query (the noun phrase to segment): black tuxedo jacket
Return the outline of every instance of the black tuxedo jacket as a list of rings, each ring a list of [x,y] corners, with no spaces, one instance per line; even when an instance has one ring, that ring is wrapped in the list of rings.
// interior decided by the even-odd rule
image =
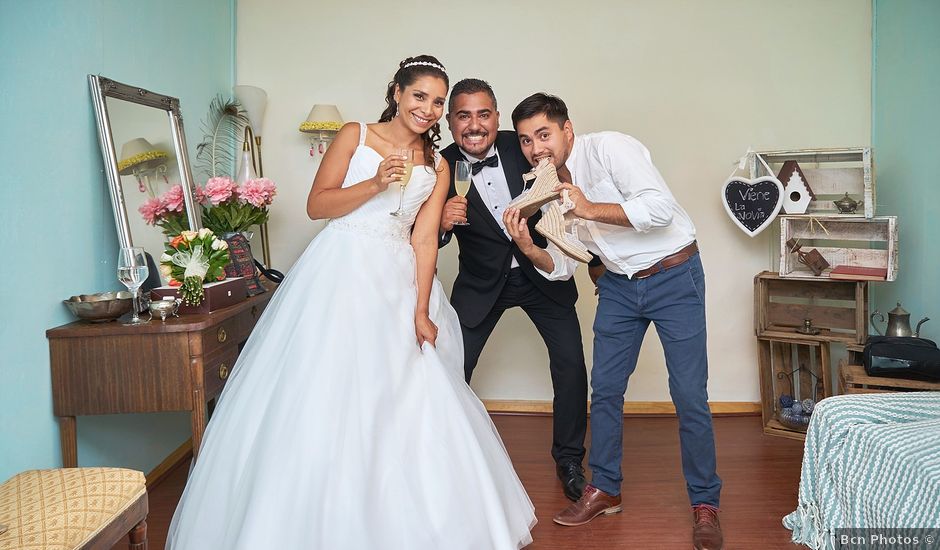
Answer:
[[[513,255],[528,279],[549,299],[563,306],[572,307],[578,298],[574,278],[566,281],[549,281],[539,274],[531,262],[505,234],[473,185],[467,196],[469,226],[455,226],[453,231],[442,236],[440,245],[445,246],[454,235],[459,243],[459,270],[453,287],[451,302],[463,324],[469,327],[478,326],[492,309],[507,280]],[[523,188],[522,175],[531,168],[522,153],[515,132],[499,131],[496,142],[499,159],[512,197],[519,195]],[[456,144],[451,144],[441,152],[452,170],[448,198],[456,195],[453,178],[455,161],[465,159]],[[533,229],[542,214],[536,213],[527,222],[535,244],[544,248],[547,241]]]

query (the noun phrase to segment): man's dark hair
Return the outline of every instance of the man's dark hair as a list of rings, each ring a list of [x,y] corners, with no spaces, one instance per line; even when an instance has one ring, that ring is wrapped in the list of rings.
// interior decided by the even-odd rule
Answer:
[[[569,119],[567,106],[562,99],[556,96],[540,92],[528,97],[518,104],[512,112],[511,117],[514,129],[516,129],[519,122],[531,118],[540,114],[544,114],[551,121],[556,122],[559,126],[563,126]]]
[[[491,87],[486,81],[473,78],[466,78],[456,83],[452,89],[448,104],[448,112],[453,112],[454,108],[455,99],[458,95],[465,94],[471,94],[483,92],[487,94],[493,102],[494,110],[496,110],[497,102],[495,95]]]

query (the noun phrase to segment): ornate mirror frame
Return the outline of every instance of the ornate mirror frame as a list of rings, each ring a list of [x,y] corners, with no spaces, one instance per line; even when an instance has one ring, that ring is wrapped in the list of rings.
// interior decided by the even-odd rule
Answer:
[[[107,106],[105,99],[110,97],[161,110],[167,113],[181,181],[188,223],[191,230],[199,230],[201,226],[201,213],[193,197],[194,182],[190,168],[181,112],[177,98],[155,93],[142,88],[121,83],[99,75],[88,75],[97,124],[99,140],[104,163],[120,246],[125,248],[133,245],[125,199],[119,173],[117,156]]]

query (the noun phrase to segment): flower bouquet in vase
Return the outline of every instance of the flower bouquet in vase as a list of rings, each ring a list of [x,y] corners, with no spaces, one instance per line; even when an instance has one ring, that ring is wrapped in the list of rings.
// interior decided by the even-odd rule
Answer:
[[[168,237],[179,234],[189,229],[188,219],[184,211],[184,198],[181,184],[176,184],[160,196],[153,196],[145,201],[138,209],[145,222],[149,225],[160,227],[163,233]]]
[[[252,178],[239,185],[228,177],[214,177],[209,179],[204,187],[196,187],[196,198],[202,207],[202,217],[203,225],[222,237],[229,245],[229,254],[233,261],[224,270],[229,277],[239,276],[246,277],[249,295],[254,295],[265,291],[258,278],[248,241],[251,228],[266,223],[269,216],[268,208],[277,192],[275,183],[266,178]]]
[[[161,255],[160,271],[162,276],[166,278],[170,287],[178,287],[184,306],[199,306],[204,298],[203,284],[224,280],[226,276],[224,269],[230,261],[228,253],[228,244],[225,240],[217,238],[211,229],[204,228],[197,231],[184,231],[174,237],[167,243],[165,252]]]

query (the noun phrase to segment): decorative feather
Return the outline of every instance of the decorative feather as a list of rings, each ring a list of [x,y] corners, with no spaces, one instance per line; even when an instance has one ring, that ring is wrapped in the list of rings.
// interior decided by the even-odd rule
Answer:
[[[218,95],[211,101],[207,118],[201,123],[204,134],[204,140],[196,146],[196,158],[195,167],[209,177],[223,176],[230,176],[234,175],[237,155],[240,150],[243,139],[245,126],[248,122],[246,112],[235,98],[228,98]]]

